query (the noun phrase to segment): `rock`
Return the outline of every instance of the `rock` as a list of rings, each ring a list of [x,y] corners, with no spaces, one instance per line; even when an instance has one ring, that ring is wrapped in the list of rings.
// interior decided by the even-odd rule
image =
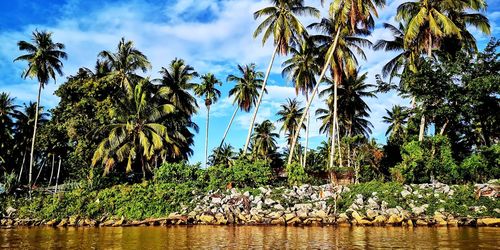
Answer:
[[[419,226],[428,226],[428,222],[422,219],[418,219],[416,222],[416,225]]]
[[[222,213],[217,213],[215,216],[216,223],[222,225],[224,225],[228,223],[228,221]]]
[[[269,213],[267,217],[271,219],[276,219],[281,217],[284,213],[281,211],[277,211],[275,212],[271,212],[270,215]]]
[[[64,227],[68,225],[68,219],[66,218],[62,219],[57,225],[59,227]]]
[[[377,216],[376,216],[372,222],[372,223],[376,224],[381,225],[385,224],[387,219],[384,215],[379,215]]]
[[[287,222],[293,219],[294,218],[296,218],[296,215],[293,213],[288,213],[284,215],[284,217]]]
[[[285,209],[282,205],[278,203],[279,204],[274,205],[274,209],[279,210],[285,210]]]
[[[222,201],[223,200],[219,197],[214,197],[213,199],[212,197],[211,203],[216,204],[220,204]]]
[[[10,206],[5,210],[6,212],[8,217],[12,217],[17,211],[16,209]],[[1,209],[0,211],[1,213]]]
[[[71,216],[70,218],[69,216],[68,225],[69,226],[73,226],[77,225],[77,224],[79,220],[79,216]]]
[[[243,193],[243,196],[250,197],[250,193],[251,192],[247,191]]]
[[[59,222],[59,220],[57,219],[52,219],[45,223],[47,226],[56,226]]]
[[[264,200],[264,204],[268,205],[269,206],[273,205],[273,204],[277,203],[277,202],[269,198],[267,198]]]
[[[482,218],[477,220],[477,225],[480,226],[500,226],[500,218]]]
[[[400,193],[403,198],[404,198],[412,193],[406,190],[402,190],[404,191],[400,191],[402,192]]]
[[[434,214],[433,219],[435,220],[436,224],[436,226],[447,226],[448,222],[447,224],[446,217],[439,212],[436,211]]]
[[[403,218],[401,218],[401,216],[395,214],[391,214],[393,215],[390,215],[388,221],[387,219],[387,224],[393,224],[393,225],[397,224],[401,224],[403,220]]]
[[[314,216],[320,218],[324,218],[328,217],[328,214],[323,210],[318,210],[314,212],[313,215]]]
[[[286,223],[285,219],[281,217],[279,218],[278,218],[271,220],[270,224],[275,225],[285,225]]]
[[[303,222],[297,217],[295,217],[290,220],[285,223],[288,225],[299,225]]]
[[[370,219],[374,219],[377,215],[378,217],[378,212],[375,211],[371,209],[367,209],[366,212],[367,218]]]
[[[211,215],[203,214],[205,215],[201,215],[199,218],[200,221],[205,224],[212,224],[215,220],[215,218]]]
[[[369,198],[367,202],[368,204],[367,206],[368,208],[377,210],[381,208],[380,207],[376,200],[377,199],[371,198]]]
[[[413,207],[412,209],[412,213],[416,216],[418,216],[424,213],[425,213],[425,212],[429,205],[428,204],[424,204],[424,205],[417,207]]]
[[[110,219],[100,224],[100,225],[105,227],[114,225],[115,221],[111,219]]]

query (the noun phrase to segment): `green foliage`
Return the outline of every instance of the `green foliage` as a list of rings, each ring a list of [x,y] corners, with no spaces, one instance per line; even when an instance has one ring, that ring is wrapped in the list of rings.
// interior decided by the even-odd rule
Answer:
[[[291,163],[293,164],[287,165],[286,169],[288,182],[289,186],[298,186],[303,184],[307,182],[308,180],[308,176],[301,164],[296,162]]]
[[[268,162],[263,160],[250,161],[245,159],[240,159],[235,161],[233,166],[229,168],[223,165],[209,167],[206,171],[207,176],[209,180],[208,189],[214,190],[215,189],[225,189],[228,185],[239,188],[264,186],[270,184],[272,179],[272,172]]]
[[[154,182],[159,183],[175,183],[179,184],[189,182],[193,182],[199,179],[199,177],[202,173],[203,170],[200,169],[199,164],[194,165],[190,165],[185,162],[181,162],[179,163],[164,163],[158,168],[154,170]]]
[[[413,141],[404,144],[401,150],[402,162],[395,167],[391,171],[394,180],[409,183],[420,183],[429,182],[433,178],[441,182],[449,183],[456,182],[458,175],[457,166],[452,156],[450,145],[446,137],[440,136],[435,136],[424,140],[424,142]]]

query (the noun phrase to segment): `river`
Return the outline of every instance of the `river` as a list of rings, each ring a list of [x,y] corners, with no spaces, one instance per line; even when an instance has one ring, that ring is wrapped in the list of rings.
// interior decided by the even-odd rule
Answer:
[[[0,229],[0,248],[5,249],[263,249],[330,249],[334,248],[351,249],[389,248],[420,249],[438,248],[443,249],[500,249],[500,228],[423,228],[379,227],[282,227],[260,226],[178,226],[176,227],[134,227],[112,228],[50,228],[46,227],[30,228]]]

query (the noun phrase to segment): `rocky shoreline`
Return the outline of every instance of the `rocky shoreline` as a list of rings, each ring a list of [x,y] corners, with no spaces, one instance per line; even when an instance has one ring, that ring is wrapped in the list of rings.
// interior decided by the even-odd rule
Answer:
[[[465,216],[440,208],[431,213],[429,209],[433,204],[422,204],[426,197],[435,198],[438,203],[448,202],[456,195],[457,187],[434,182],[435,184],[405,185],[403,191],[393,194],[393,198],[400,202],[404,201],[406,209],[401,206],[391,206],[387,201],[379,197],[388,197],[374,192],[368,195],[357,194],[353,196],[347,209],[339,211],[337,202],[345,202],[342,198],[351,191],[349,187],[326,185],[319,186],[303,185],[299,187],[287,188],[283,187],[275,188],[262,187],[257,189],[243,192],[236,189],[231,189],[227,191],[214,191],[204,195],[194,196],[191,203],[184,205],[182,211],[171,214],[163,218],[154,218],[143,220],[130,220],[124,217],[104,216],[98,219],[93,219],[74,216],[67,218],[47,220],[15,218],[16,212],[14,208],[7,208],[8,215],[0,219],[0,228],[6,228],[20,226],[81,227],[111,227],[144,226],[197,225],[270,225],[293,226],[395,226],[418,227],[438,226],[442,227],[479,226],[500,227],[500,216]],[[485,197],[497,202],[500,197],[500,188],[498,184],[476,184],[474,194],[478,197]],[[482,214],[487,207],[481,206],[472,206],[466,208],[478,214]],[[493,214],[500,214],[500,207],[493,208]]]

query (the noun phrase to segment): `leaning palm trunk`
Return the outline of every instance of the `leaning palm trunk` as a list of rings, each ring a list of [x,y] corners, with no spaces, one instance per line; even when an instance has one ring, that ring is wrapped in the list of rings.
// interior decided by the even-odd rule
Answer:
[[[228,125],[228,126],[225,131],[219,147],[222,147],[226,137],[228,133],[233,122],[239,108],[238,106],[237,106],[234,112],[233,113],[233,114]]]
[[[316,85],[312,92],[311,97],[307,103],[306,108],[299,122],[298,127],[301,127],[303,123],[316,94],[318,92],[319,86],[322,81],[331,62],[333,55],[333,54],[336,49],[341,30],[339,28],[335,37],[334,42],[331,48],[328,52],[327,59],[320,75]],[[292,152],[296,145],[296,142],[298,138],[298,134],[297,133],[292,140],[291,148]],[[287,164],[291,164],[292,160],[292,158],[290,154]]]
[[[305,168],[306,167],[307,159],[308,143],[309,139],[309,135],[310,117],[310,111],[308,111],[307,123],[306,128],[306,137],[304,153],[303,158],[303,168]],[[306,99],[308,99],[307,96]]]
[[[207,113],[206,130],[205,147],[205,167],[207,167],[208,157],[208,144],[209,134],[208,136],[209,130],[209,125],[210,111],[210,107],[208,104],[207,109]]]
[[[334,166],[335,148],[335,137],[337,130],[337,126],[336,128],[337,122],[337,96],[338,86],[336,82],[334,84],[334,110],[333,119],[332,138],[332,145],[330,153],[330,162],[329,166],[333,171]]]
[[[40,98],[42,86],[42,84],[40,81],[39,86],[37,100],[35,113],[34,128],[33,132],[31,150],[30,155],[30,159],[29,178],[29,188],[31,192],[32,177],[32,173],[34,162],[34,152],[35,140],[36,136],[38,119],[39,111]]]
[[[251,122],[250,123],[245,145],[243,151],[243,155],[245,155],[249,146],[252,132],[253,128],[256,118],[262,99],[265,92],[267,81],[269,77],[275,58],[279,48],[279,46],[275,46],[275,49],[273,53],[267,70],[258,99]]]
[[[419,141],[422,142],[424,138],[426,121],[425,115],[422,112],[422,114],[419,131]],[[433,44],[432,40],[432,36],[429,32],[429,38],[428,36],[429,42],[428,46],[427,51],[428,49],[427,54],[428,58],[431,58],[432,56],[432,48]]]
[[[23,153],[23,159],[20,171],[18,178],[18,182],[20,182],[22,177],[24,167],[26,158],[27,148],[26,146],[26,150]]]
[[[49,186],[50,188],[51,184],[53,177],[54,168],[55,158],[55,154],[52,154],[52,160],[51,173],[50,175],[48,187]]]
[[[55,190],[54,194],[56,194],[58,190],[58,186],[60,173],[61,165],[61,158],[59,155],[59,161],[57,174],[56,179]]]

